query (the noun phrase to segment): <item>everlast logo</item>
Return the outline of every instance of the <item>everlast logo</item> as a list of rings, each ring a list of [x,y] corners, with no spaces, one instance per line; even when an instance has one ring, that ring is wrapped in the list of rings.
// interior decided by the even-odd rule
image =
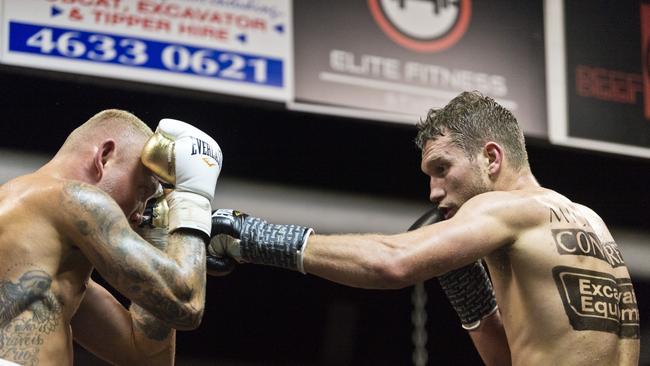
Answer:
[[[221,166],[221,154],[220,150],[216,150],[216,151],[212,149],[211,145],[195,137],[191,137],[192,143],[191,155],[195,155],[199,154],[205,156],[211,157]]]
[[[553,269],[553,276],[572,327],[576,330],[589,330],[609,332],[616,334],[621,338],[639,338],[639,314],[635,294],[629,278],[618,279],[609,274],[569,267],[559,266]]]
[[[623,266],[625,263],[619,250],[615,242],[601,243],[598,237],[593,233],[578,229],[553,229],[551,230],[559,255],[580,255],[594,257],[603,260],[610,264],[613,268]]]

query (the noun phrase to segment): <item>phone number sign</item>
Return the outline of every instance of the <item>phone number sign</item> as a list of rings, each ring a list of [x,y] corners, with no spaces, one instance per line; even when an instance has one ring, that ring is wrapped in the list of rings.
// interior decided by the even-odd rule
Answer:
[[[70,0],[36,0],[27,2],[20,0],[5,0],[1,61],[8,64],[154,83],[281,101],[288,98],[289,56],[290,29],[288,1],[256,1],[185,1],[181,0],[160,2],[145,0],[78,1]]]

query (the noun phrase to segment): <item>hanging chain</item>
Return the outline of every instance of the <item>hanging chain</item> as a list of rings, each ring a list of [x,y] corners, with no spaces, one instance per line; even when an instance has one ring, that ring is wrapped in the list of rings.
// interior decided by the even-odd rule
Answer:
[[[426,307],[427,299],[427,294],[423,282],[419,282],[414,286],[411,297],[413,308],[411,315],[411,321],[413,325],[412,339],[413,347],[412,359],[414,366],[426,366],[428,362],[428,354],[426,346],[428,336],[426,327],[427,317]]]

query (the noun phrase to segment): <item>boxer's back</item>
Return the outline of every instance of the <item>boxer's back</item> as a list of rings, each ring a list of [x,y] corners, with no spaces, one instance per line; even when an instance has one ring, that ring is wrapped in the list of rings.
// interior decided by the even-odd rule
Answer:
[[[62,181],[37,172],[11,181],[0,187],[0,358],[28,365],[71,364],[72,338],[69,323],[81,299],[92,268],[80,251],[69,242],[65,234],[57,228],[57,221],[63,216],[58,214],[61,206],[61,193]]]
[[[500,249],[487,258],[515,365],[561,364],[574,365],[634,365],[638,363],[639,341],[638,312],[634,293],[628,271],[616,244],[601,218],[588,208],[574,203],[553,191],[541,189],[522,193],[527,201],[524,212],[516,212],[517,220],[531,219],[536,223],[520,233],[513,245]]]

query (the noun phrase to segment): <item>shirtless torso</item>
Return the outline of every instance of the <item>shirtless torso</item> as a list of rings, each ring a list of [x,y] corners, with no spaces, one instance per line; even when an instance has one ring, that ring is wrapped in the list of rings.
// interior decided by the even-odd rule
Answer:
[[[491,274],[514,365],[634,365],[638,364],[639,342],[639,316],[636,299],[627,268],[618,247],[601,218],[588,208],[574,203],[553,191],[542,189],[529,192],[511,192],[506,194],[516,196],[512,200],[526,210],[513,209],[512,222],[527,220],[538,221],[517,233],[515,241],[498,249],[486,258]]]
[[[484,360],[496,360],[495,365],[510,361],[515,365],[637,365],[639,355],[639,314],[629,274],[617,245],[602,219],[591,210],[539,185],[528,169],[514,170],[503,168],[497,183],[485,183],[481,174],[488,171],[471,167],[482,159],[479,155],[472,161],[445,137],[428,142],[423,151],[422,170],[431,177],[431,200],[438,203],[448,219],[410,232],[394,235],[310,235],[305,254],[305,267],[308,272],[341,283],[363,288],[398,288],[435,277],[484,258],[492,278],[501,319],[470,333]],[[505,337],[501,337],[495,327],[505,329]]]
[[[44,182],[37,176],[28,176],[10,182],[0,188],[0,254],[1,281],[0,290],[0,357],[24,364],[44,364],[43,360],[56,360],[61,364],[71,364],[72,335],[69,324],[83,297],[93,267],[81,251],[72,241],[68,234],[60,229],[62,194],[62,182]]]
[[[145,203],[160,187],[158,180],[140,159],[152,132],[141,120],[125,111],[107,110],[99,113],[73,132],[53,159],[35,172],[14,179],[0,186],[0,359],[27,365],[71,365],[73,361],[73,340],[101,358],[113,364],[142,365],[170,365],[174,363],[175,329],[194,329],[199,325],[203,314],[205,295],[205,240],[207,233],[194,229],[194,222],[180,218],[170,234],[163,228],[156,241],[149,242],[134,230],[141,221]],[[109,284],[132,302],[127,310],[111,293],[90,278],[93,269],[97,271]],[[197,171],[197,181],[213,190],[217,175],[211,170],[204,180]],[[197,200],[208,202],[199,212],[204,220],[209,220],[209,200],[205,195]],[[203,133],[177,121],[172,123],[181,130],[188,129],[197,135]],[[184,198],[199,196],[189,187]],[[177,161],[175,166],[180,169],[184,163]],[[190,144],[186,140],[175,145]]]

